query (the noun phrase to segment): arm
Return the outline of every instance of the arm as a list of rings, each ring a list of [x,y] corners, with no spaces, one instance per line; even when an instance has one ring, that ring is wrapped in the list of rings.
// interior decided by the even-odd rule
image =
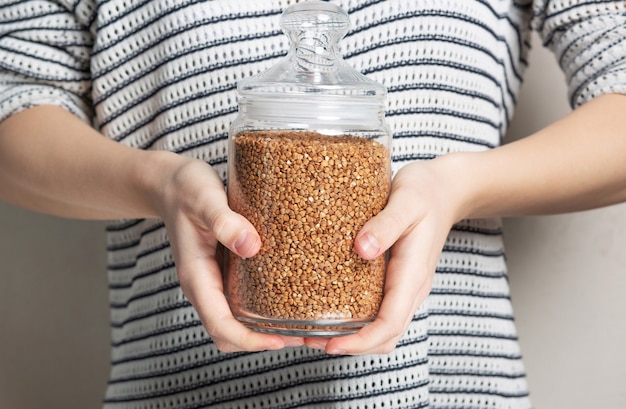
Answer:
[[[250,257],[258,251],[260,240],[252,225],[244,218],[230,210],[222,182],[213,168],[204,162],[167,152],[141,151],[112,141],[95,131],[89,124],[93,116],[90,54],[94,41],[90,27],[95,9],[82,8],[76,12],[59,1],[13,1],[0,15],[0,66],[0,199],[33,210],[64,217],[97,219],[161,217],[165,224],[182,290],[195,308],[217,346],[224,351],[277,349],[289,344],[301,344],[301,340],[253,332],[233,318],[223,293],[218,247],[220,243],[243,257]]]
[[[0,199],[27,209],[63,217],[92,219],[157,217],[154,203],[146,197],[159,189],[159,182],[153,169],[174,168],[181,159],[162,153],[141,151],[116,143],[101,135],[85,123],[62,108],[50,105],[43,105],[17,113],[0,124]]]
[[[561,213],[595,208],[626,201],[626,95],[611,94],[599,97],[576,110],[565,118],[531,136],[496,149],[474,155],[468,154],[454,155],[447,159],[454,162],[466,177],[462,183],[466,188],[462,217],[479,217]]]
[[[216,344],[222,351],[279,349],[287,345],[301,345],[301,340],[253,332],[235,320],[223,294],[218,246],[219,242],[243,257],[250,257],[259,250],[260,240],[252,225],[244,218],[229,209],[222,182],[215,171],[206,163],[167,152],[142,151],[111,141],[62,108],[51,106],[39,106],[15,114],[0,124],[0,199],[33,210],[65,217],[98,219],[115,217],[124,218],[160,217],[164,220],[170,240],[182,289],[194,306]]]
[[[357,236],[355,250],[365,258],[374,257],[389,248],[391,256],[388,267],[385,294],[379,315],[373,323],[353,335],[324,342],[305,341],[329,352],[360,353],[378,353],[391,351],[406,329],[414,313],[428,295],[436,266],[448,232],[454,223],[464,218],[556,213],[594,208],[626,200],[626,74],[624,67],[626,56],[624,1],[594,1],[552,2],[548,0],[535,0],[532,4],[533,19],[532,25],[542,36],[545,45],[554,51],[568,81],[570,102],[575,111],[562,120],[527,138],[486,152],[450,154],[431,161],[414,163],[403,168],[395,177],[388,206],[368,223]]]
[[[418,162],[405,166],[395,177],[389,202],[386,208],[366,224],[357,237],[356,250],[364,259],[374,258],[391,248],[383,305],[376,320],[355,334],[327,341],[307,340],[307,344],[334,353],[362,354],[367,353],[386,353],[392,350],[408,325],[413,314],[429,294],[434,271],[448,232],[454,223],[469,218],[558,213],[601,207],[626,200],[626,95],[606,95],[597,98],[556,123],[529,137],[485,152],[449,154],[430,161]]]

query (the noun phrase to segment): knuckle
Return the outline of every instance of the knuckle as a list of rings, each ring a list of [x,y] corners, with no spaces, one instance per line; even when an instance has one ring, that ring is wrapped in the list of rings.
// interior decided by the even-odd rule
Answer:
[[[214,236],[219,239],[223,237],[227,231],[230,223],[228,213],[224,211],[216,211],[208,214],[208,224],[210,229]]]

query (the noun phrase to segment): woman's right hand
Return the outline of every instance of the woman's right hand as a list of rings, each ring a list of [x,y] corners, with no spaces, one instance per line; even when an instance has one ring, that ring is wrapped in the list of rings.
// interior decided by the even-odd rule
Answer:
[[[0,123],[0,199],[27,209],[57,216],[83,219],[162,218],[166,225],[182,289],[197,311],[205,327],[219,349],[223,351],[255,351],[281,348],[285,346],[302,344],[302,339],[257,333],[245,327],[233,317],[223,292],[222,275],[219,264],[218,242],[242,257],[252,257],[259,249],[260,239],[252,225],[243,217],[229,209],[223,184],[213,168],[204,162],[168,152],[138,150],[104,137],[90,126],[64,109],[56,106],[42,105],[17,113]]]
[[[165,222],[175,261],[181,288],[196,310],[206,329],[218,348],[224,352],[274,350],[289,346],[303,345],[303,338],[264,334],[249,329],[234,318],[225,297],[219,247],[220,243],[234,253],[245,258],[254,256],[260,249],[260,237],[249,221],[229,208],[222,182],[213,168],[204,162],[167,153],[160,153],[174,163],[174,170],[167,172],[165,182],[156,197],[157,211]],[[164,169],[173,169],[165,165]]]

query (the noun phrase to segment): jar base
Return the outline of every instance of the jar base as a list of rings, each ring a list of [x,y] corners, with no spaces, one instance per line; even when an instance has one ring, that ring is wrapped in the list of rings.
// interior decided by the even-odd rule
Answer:
[[[371,322],[373,318],[349,320],[293,320],[241,317],[237,319],[249,328],[258,332],[283,335],[287,336],[308,337],[332,337],[348,335],[356,332],[361,328]]]

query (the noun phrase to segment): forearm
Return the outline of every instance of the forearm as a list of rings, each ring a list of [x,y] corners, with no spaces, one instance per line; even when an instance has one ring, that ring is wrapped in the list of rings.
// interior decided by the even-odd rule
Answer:
[[[463,197],[464,209],[459,216],[466,218],[539,214],[551,214],[590,209],[626,201],[626,95],[605,95],[594,100],[576,110],[561,120],[529,137],[486,152],[452,155],[448,160],[454,163],[461,193]]]
[[[63,217],[97,219],[157,216],[157,212],[150,198],[158,187],[158,172],[171,165],[176,160],[173,154],[146,152],[128,147],[104,137],[64,109],[52,106],[40,106],[15,114],[0,124],[0,199],[24,208]]]

